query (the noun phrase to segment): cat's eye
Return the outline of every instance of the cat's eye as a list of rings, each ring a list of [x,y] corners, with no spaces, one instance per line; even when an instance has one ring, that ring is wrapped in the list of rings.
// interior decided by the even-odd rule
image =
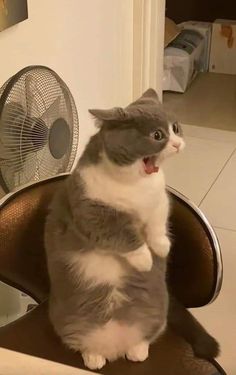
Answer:
[[[162,140],[164,136],[163,132],[160,130],[158,130],[153,133],[153,138],[158,141]]]
[[[173,131],[175,134],[179,134],[180,131],[179,126],[177,122],[176,122],[172,124],[172,127]]]

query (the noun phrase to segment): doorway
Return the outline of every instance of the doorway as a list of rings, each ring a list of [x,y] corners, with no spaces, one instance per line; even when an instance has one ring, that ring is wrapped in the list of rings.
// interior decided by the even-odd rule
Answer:
[[[165,105],[168,110],[174,113],[181,123],[206,128],[210,128],[231,131],[236,131],[236,74],[228,74],[227,70],[224,72],[201,71],[191,83],[184,93],[168,92],[164,92],[163,99]],[[210,0],[207,2],[203,0],[189,0],[186,4],[186,0],[166,0],[166,16],[173,20],[177,24],[189,21],[205,22],[213,24],[216,19],[221,19],[236,20],[236,1],[228,1],[226,5],[222,1],[216,0]],[[231,30],[232,34],[232,40],[231,51],[234,55],[236,60],[236,27]],[[213,43],[212,37],[210,43]]]

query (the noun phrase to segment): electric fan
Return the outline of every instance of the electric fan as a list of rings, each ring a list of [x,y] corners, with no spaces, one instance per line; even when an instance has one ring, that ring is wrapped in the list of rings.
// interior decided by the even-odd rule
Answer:
[[[43,66],[30,66],[23,69],[17,73],[6,82],[0,90],[0,185],[6,193],[17,189],[21,186],[30,182],[39,180],[70,171],[76,156],[78,144],[79,128],[78,117],[76,107],[72,96],[68,88],[61,78],[52,70]]]

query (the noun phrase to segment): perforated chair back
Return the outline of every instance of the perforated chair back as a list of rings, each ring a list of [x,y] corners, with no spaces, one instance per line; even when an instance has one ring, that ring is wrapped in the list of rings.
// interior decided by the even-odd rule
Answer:
[[[67,176],[59,176],[32,185],[14,193],[2,202],[0,208],[0,280],[5,282],[27,293],[39,302],[47,298],[49,290],[49,280],[47,271],[43,237],[45,220],[48,210],[48,206],[56,189],[62,184]],[[177,192],[169,189],[172,203],[172,212],[170,220],[170,228],[173,244],[169,260],[168,275],[168,282],[173,293],[187,306],[191,307],[203,305],[213,300],[220,290],[222,275],[222,266],[220,250],[215,234],[200,211]]]

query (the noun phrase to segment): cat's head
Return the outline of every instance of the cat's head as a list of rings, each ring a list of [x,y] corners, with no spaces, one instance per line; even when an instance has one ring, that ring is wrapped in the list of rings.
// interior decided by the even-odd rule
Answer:
[[[100,128],[100,132],[103,143],[104,152],[109,161],[119,167],[137,166],[139,173],[143,175],[150,174],[157,172],[163,160],[172,155],[177,153],[183,149],[184,143],[182,131],[178,122],[170,119],[164,110],[158,98],[157,94],[153,89],[149,89],[137,100],[125,108],[114,108],[106,110],[100,109],[94,109],[89,111],[97,120]]]

